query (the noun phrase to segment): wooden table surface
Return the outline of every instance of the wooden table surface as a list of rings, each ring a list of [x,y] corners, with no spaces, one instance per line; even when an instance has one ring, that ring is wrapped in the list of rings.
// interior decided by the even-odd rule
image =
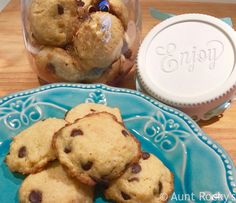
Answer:
[[[21,31],[20,10],[19,0],[13,0],[4,11],[0,15],[0,96],[1,96],[18,91],[39,86],[39,83],[35,74],[31,69],[27,60]],[[223,4],[201,3],[168,2],[164,0],[140,0],[142,9],[143,19],[143,37],[154,25],[158,24],[158,20],[154,19],[149,15],[148,10],[150,6],[155,7],[162,11],[179,14],[184,13],[204,13],[219,17],[224,17],[228,16],[232,17],[236,27],[236,4]],[[205,132],[225,148],[226,150],[231,156],[236,164],[236,102],[234,102],[231,108],[225,112],[222,118],[200,123],[200,125]],[[133,70],[127,77],[121,86],[124,87],[134,88],[134,76]]]

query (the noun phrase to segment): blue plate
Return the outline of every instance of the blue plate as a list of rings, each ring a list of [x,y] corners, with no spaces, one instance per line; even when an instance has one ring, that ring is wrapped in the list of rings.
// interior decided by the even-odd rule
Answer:
[[[0,100],[0,199],[0,203],[12,203],[17,202],[17,191],[23,179],[23,176],[11,173],[8,169],[4,162],[4,158],[8,152],[12,137],[35,122],[48,117],[54,117],[63,118],[67,110],[80,103],[87,102],[101,103],[113,107],[119,107],[126,126],[140,141],[144,150],[153,153],[163,161],[174,174],[175,180],[175,190],[169,202],[234,202],[236,199],[236,171],[232,161],[225,151],[221,147],[205,134],[201,130],[193,120],[183,113],[156,101],[138,92],[130,90],[114,88],[102,85],[59,84],[53,84],[31,90],[22,92],[8,96]],[[96,203],[108,202],[98,193],[95,200]]]

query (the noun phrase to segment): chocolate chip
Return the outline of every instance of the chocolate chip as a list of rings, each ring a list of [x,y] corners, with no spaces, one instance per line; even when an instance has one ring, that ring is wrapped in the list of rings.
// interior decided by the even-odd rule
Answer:
[[[96,110],[92,109],[89,110],[92,112],[96,112]]]
[[[64,13],[64,8],[61,4],[57,4],[57,8],[58,12],[59,15],[63,15]]]
[[[143,152],[142,155],[142,159],[145,160],[149,158],[150,156],[150,154],[146,152]]]
[[[90,7],[89,8],[89,13],[92,13],[97,11],[97,8],[93,6],[92,6]]]
[[[34,190],[30,192],[29,197],[29,201],[32,203],[41,203],[42,201],[42,193],[39,191]]]
[[[87,171],[91,169],[93,165],[93,162],[89,161],[85,164],[82,164],[82,166],[83,170]]]
[[[64,152],[67,154],[71,152],[71,149],[67,147],[65,149],[64,147]]]
[[[46,66],[46,67],[48,70],[50,72],[55,74],[56,73],[54,64],[53,64],[50,62],[48,62]]]
[[[131,167],[131,169],[132,173],[136,174],[140,172],[142,170],[141,166],[137,163],[133,163]]]
[[[162,183],[159,181],[158,186],[158,188],[156,188],[153,190],[153,194],[157,196],[159,196],[161,194],[163,187]]]
[[[25,146],[24,146],[20,148],[18,152],[18,157],[21,158],[25,157],[27,152],[27,151]]]
[[[132,55],[132,52],[129,48],[124,54],[125,58],[129,59]]]
[[[122,134],[126,137],[130,134],[125,130],[122,130]]]
[[[140,178],[134,177],[133,178],[129,178],[128,181],[128,182],[132,182],[137,181],[138,183],[139,179]]]
[[[129,194],[128,196],[128,194],[121,191],[121,196],[122,196],[124,200],[130,200],[131,198]]]
[[[131,163],[127,163],[126,165],[125,163],[124,170],[125,171],[129,168],[130,164]]]
[[[86,4],[81,0],[76,0],[77,6],[82,7]]]
[[[83,135],[83,131],[79,129],[74,129],[73,131],[72,129],[71,136],[71,137],[75,137],[81,135]]]
[[[158,185],[159,187],[159,194],[161,194],[163,187],[162,183],[159,181]]]

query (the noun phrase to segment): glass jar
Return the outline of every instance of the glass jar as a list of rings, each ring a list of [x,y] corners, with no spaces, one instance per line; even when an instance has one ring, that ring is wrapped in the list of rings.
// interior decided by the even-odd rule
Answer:
[[[130,71],[134,64],[140,43],[141,21],[139,0],[21,0],[21,5],[24,41],[29,57],[30,64],[41,80],[47,83],[60,82],[99,83],[103,83],[111,85],[116,85]]]

